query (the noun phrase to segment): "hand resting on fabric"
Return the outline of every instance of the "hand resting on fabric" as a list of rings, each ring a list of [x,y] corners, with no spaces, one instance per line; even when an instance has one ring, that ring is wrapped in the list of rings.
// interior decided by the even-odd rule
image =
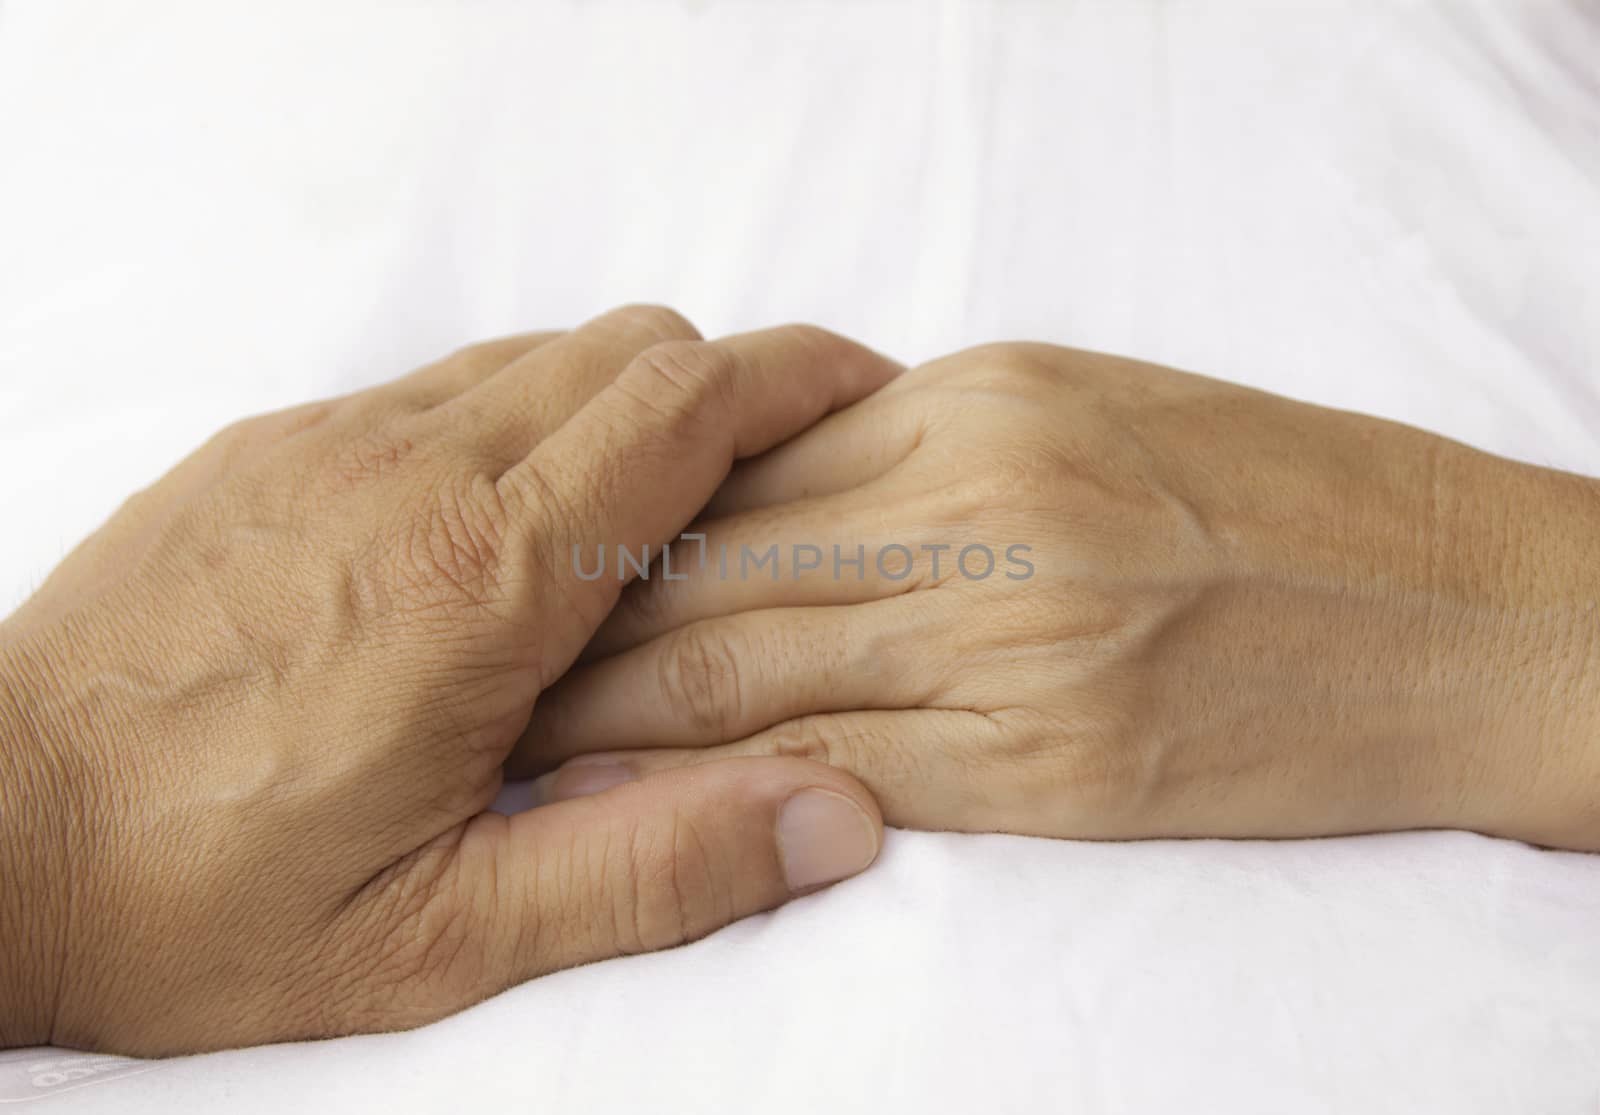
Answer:
[[[818,329],[791,327],[706,343],[671,311],[629,307],[566,334],[529,335],[473,347],[385,387],[236,424],[88,538],[0,632],[0,1046],[40,1043],[153,1055],[417,1025],[553,968],[678,943],[864,868],[876,854],[882,816],[901,826],[1082,837],[1295,836],[1449,825],[1570,848],[1600,849],[1600,482],[1502,460],[1430,434],[1137,362],[1035,344],[980,347],[911,371]],[[509,818],[484,812],[506,773],[537,774],[540,808]]]
[[[241,422],[215,438],[86,540],[0,630],[0,1047],[41,1043],[150,1056],[412,1026],[453,1012],[524,978],[590,960],[673,945],[867,867],[876,854],[882,823],[872,797],[845,771],[790,758],[715,764],[646,779],[609,795],[509,817],[485,812],[501,784],[502,766],[538,695],[570,665],[613,605],[622,583],[577,579],[566,558],[572,547],[610,541],[635,547],[672,538],[717,490],[733,460],[766,449],[895,375],[895,364],[820,330],[791,327],[706,343],[673,312],[629,307],[561,336],[527,336],[473,347],[382,388]]]
[[[984,346],[930,363],[735,472],[671,558],[679,576],[634,581],[575,669],[542,699],[511,763],[516,775],[540,774],[539,797],[558,802],[630,779],[736,755],[820,758],[861,777],[895,826],[1077,837],[1285,837],[1454,826],[1568,848],[1600,850],[1600,482],[1497,458],[1422,431],[1141,363],[1041,344]]]

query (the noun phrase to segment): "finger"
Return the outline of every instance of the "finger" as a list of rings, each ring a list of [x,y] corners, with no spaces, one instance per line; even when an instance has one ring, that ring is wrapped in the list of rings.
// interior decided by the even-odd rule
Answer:
[[[533,785],[533,800],[542,806],[583,797],[620,779],[658,777],[667,772],[737,759],[782,756],[810,759],[853,774],[876,796],[886,823],[897,827],[997,832],[1038,811],[1036,798],[1050,789],[1017,779],[1012,789],[1004,789],[1002,778],[965,778],[961,755],[998,755],[1006,739],[1003,717],[963,709],[919,708],[826,713],[796,718],[728,744],[705,748],[616,751],[579,757],[540,777]]]
[[[555,651],[543,664],[545,685],[563,672],[615,602],[625,577],[580,578],[573,556],[621,546],[636,555],[675,536],[711,496],[735,460],[764,451],[832,411],[866,395],[894,375],[894,364],[859,345],[808,327],[785,327],[708,343],[674,343],[650,347],[592,401],[497,482],[502,503],[546,565],[542,590],[555,594],[575,620],[565,629],[553,627],[545,636]],[[560,609],[546,606],[540,615],[556,615]]]
[[[699,747],[728,742],[805,713],[871,708],[903,708],[919,703],[943,680],[935,670],[905,671],[898,661],[900,649],[917,645],[918,635],[930,626],[926,610],[895,600],[855,607],[786,609],[744,613],[680,628],[626,653],[572,671],[539,697],[530,722],[507,764],[508,776],[525,779],[577,754],[623,748]]]
[[[665,562],[628,586],[582,654],[587,662],[626,650],[689,623],[756,610],[865,603],[911,592],[954,571],[958,546],[940,542],[928,532],[940,516],[939,491],[921,493],[883,477],[849,493],[750,512],[696,526],[689,536],[672,543]],[[598,569],[603,555],[586,556],[585,573]],[[615,578],[615,567],[600,572]]]
[[[669,341],[698,341],[701,335],[684,317],[663,306],[629,305],[608,312],[507,364],[453,401],[440,417],[453,427],[467,432],[474,444],[486,447],[494,458],[508,464],[521,458],[609,384],[635,356],[653,345]]]
[[[508,817],[484,813],[469,823],[455,852],[453,899],[434,915],[445,926],[464,927],[475,948],[455,951],[472,959],[462,991],[472,1000],[537,975],[609,957],[676,946],[865,869],[877,855],[883,833],[877,806],[859,783],[842,772],[793,758],[704,765],[634,781],[585,798]]]
[[[511,335],[472,344],[374,390],[415,410],[432,408],[458,396],[494,375],[510,364],[563,335],[555,330]]]
[[[904,394],[885,390],[829,417],[780,447],[736,467],[705,510],[708,518],[722,518],[762,508],[846,492],[883,476],[908,457],[920,443],[926,427],[922,410],[906,404]]]

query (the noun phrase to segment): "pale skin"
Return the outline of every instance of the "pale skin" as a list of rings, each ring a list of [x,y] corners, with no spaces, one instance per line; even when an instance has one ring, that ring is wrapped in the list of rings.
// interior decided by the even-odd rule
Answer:
[[[418,1025],[539,973],[623,952],[673,945],[867,866],[886,820],[909,827],[1097,838],[1312,835],[1459,826],[1554,846],[1600,850],[1599,482],[1498,459],[1423,432],[1130,361],[1041,345],[990,345],[910,370],[821,331],[789,328],[707,344],[667,311],[630,309],[570,333],[481,345],[374,392],[244,423],[207,446],[85,543],[0,633],[0,937],[0,1046],[43,1042],[151,1054]],[[909,546],[913,573],[727,579],[695,573],[689,542],[674,553],[685,581],[576,578],[570,547],[668,541],[688,526],[718,545]],[[955,553],[969,544],[1028,545],[1028,578],[952,576]],[[510,819],[483,814],[503,774],[538,777],[539,808]]]
[[[673,556],[686,579],[635,581],[574,670],[541,700],[512,762],[514,774],[540,774],[539,798],[558,802],[646,775],[740,755],[820,759],[862,777],[894,826],[1084,838],[1289,837],[1452,826],[1564,848],[1600,851],[1600,482],[1500,459],[1422,431],[1133,361],[1043,345],[993,345],[934,361],[736,471]],[[760,553],[771,544],[816,543],[828,556],[819,570],[742,576],[697,567],[697,553]],[[850,557],[894,544],[916,552],[912,575],[900,578],[906,557],[834,570],[831,547]],[[997,554],[994,574],[975,580],[955,567],[960,550],[975,543]],[[1028,578],[1002,556],[1014,543],[1030,544]]]

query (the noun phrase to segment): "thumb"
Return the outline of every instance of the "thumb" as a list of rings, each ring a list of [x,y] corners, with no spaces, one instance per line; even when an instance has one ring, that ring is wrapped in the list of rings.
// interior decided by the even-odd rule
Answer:
[[[858,781],[833,767],[794,758],[748,758],[668,771],[506,818],[498,838],[462,842],[459,880],[469,901],[474,883],[487,889],[473,904],[489,921],[480,927],[487,957],[497,957],[500,986],[594,960],[676,946],[705,935],[725,925],[861,871],[875,859],[881,843],[882,817],[874,800]],[[596,789],[605,775],[593,767]]]

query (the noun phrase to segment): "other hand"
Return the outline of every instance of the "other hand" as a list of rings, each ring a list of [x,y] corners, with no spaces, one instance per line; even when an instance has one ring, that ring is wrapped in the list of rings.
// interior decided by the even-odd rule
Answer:
[[[1600,848],[1600,574],[1600,484],[1506,461],[1417,430],[1138,362],[1042,345],[996,345],[937,360],[735,472],[673,559],[688,579],[634,582],[577,669],[540,702],[512,768],[541,778],[541,795],[562,801],[595,785],[733,756],[804,756],[857,773],[878,796],[892,825],[1103,838],[1174,836],[1285,837],[1419,827],[1462,827],[1570,847]],[[741,560],[778,547],[779,570]]]

